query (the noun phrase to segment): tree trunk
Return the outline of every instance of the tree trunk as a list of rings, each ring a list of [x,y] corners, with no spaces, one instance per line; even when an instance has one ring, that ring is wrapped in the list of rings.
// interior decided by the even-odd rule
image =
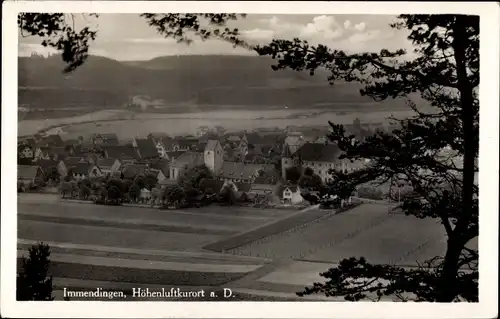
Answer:
[[[459,258],[463,248],[463,245],[452,236],[448,239],[447,244],[447,248],[440,280],[439,290],[437,296],[436,301],[441,302],[453,302],[458,293],[457,288],[458,270],[458,266]]]
[[[458,294],[457,287],[458,266],[459,258],[465,243],[464,239],[465,233],[470,224],[473,212],[474,188],[475,160],[477,144],[475,146],[474,128],[473,89],[467,77],[465,57],[466,45],[465,41],[467,36],[465,30],[467,17],[462,15],[458,15],[453,28],[453,46],[457,72],[457,88],[460,93],[462,127],[464,155],[463,163],[462,214],[459,218],[455,228],[449,236],[447,250],[442,271],[440,290],[437,302],[452,302]]]

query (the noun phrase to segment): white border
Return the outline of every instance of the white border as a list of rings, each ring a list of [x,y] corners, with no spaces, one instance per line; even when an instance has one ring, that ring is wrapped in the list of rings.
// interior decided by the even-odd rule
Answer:
[[[335,317],[344,318],[374,317],[391,318],[492,318],[497,316],[498,272],[498,149],[499,69],[499,5],[494,2],[362,2],[222,2],[98,1],[8,1],[3,3],[2,18],[2,99],[1,220],[1,312],[4,317],[52,317],[99,318],[110,317],[137,318],[142,317],[217,318],[331,318]],[[17,12],[68,12],[135,13],[144,12],[225,12],[271,14],[388,14],[413,13],[458,13],[481,15],[481,84],[480,88],[481,110],[480,141],[480,210],[480,302],[475,304],[373,303],[299,302],[295,303],[265,302],[206,302],[200,303],[162,302],[35,302],[21,303],[15,301],[15,276],[17,212],[16,189],[16,162],[15,158],[17,129],[17,17]]]

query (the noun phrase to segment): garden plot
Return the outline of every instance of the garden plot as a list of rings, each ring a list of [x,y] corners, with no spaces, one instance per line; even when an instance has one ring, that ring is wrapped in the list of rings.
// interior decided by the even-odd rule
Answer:
[[[327,218],[318,220],[283,233],[277,234],[259,241],[229,251],[234,254],[256,256],[270,258],[286,259],[303,258],[326,244],[340,241],[350,236],[354,236],[364,230],[384,221],[385,219],[389,218],[387,206],[374,204],[365,204],[340,214],[331,216]]]
[[[317,260],[335,262],[351,257],[365,257],[368,262],[376,264],[401,264],[403,258],[410,255],[423,247],[425,243],[442,239],[444,235],[441,230],[442,226],[432,219],[426,219],[422,220],[407,216],[393,216],[382,223],[361,233],[357,236],[353,236],[341,242],[319,250],[307,257],[308,260]]]

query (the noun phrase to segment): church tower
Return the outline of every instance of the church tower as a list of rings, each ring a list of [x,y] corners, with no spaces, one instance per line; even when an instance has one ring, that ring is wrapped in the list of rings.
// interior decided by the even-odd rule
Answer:
[[[215,140],[209,140],[204,150],[204,163],[207,168],[215,175],[219,174],[222,168],[223,160],[223,155],[224,153],[221,145],[219,141]]]

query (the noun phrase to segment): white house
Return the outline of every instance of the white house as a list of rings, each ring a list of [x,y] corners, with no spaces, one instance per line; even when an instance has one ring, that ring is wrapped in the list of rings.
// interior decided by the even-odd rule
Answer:
[[[301,195],[300,188],[297,186],[287,186],[283,191],[283,199],[285,203],[296,204],[302,203],[304,200],[302,196]]]
[[[140,199],[145,202],[150,200],[152,196],[151,191],[145,188],[142,188],[140,192]]]

